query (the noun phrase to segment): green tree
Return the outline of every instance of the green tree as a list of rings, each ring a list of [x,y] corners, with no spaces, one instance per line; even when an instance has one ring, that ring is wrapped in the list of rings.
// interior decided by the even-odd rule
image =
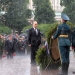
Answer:
[[[62,13],[63,13],[67,14],[70,18],[70,21],[75,24],[75,20],[74,22],[75,18],[75,14],[74,16],[75,12],[75,0],[61,0],[61,5],[64,6],[65,6],[65,7]]]
[[[54,20],[55,15],[53,10],[52,9],[50,5],[51,5],[49,0],[33,0],[35,9],[35,20],[37,20],[39,24],[40,23],[47,23],[45,24],[49,23],[53,23],[55,19]]]
[[[0,34],[10,34],[11,33],[11,29],[6,26],[0,25]]]
[[[4,20],[6,26],[8,26],[14,30],[18,30],[19,31],[19,34],[24,26],[28,25],[27,16],[25,15],[27,10],[27,2],[28,2],[28,0],[6,0],[6,1],[5,0],[3,1],[1,0],[4,4],[3,4],[5,6],[7,5],[7,7],[5,7],[7,12],[4,16],[5,17],[5,21]],[[5,2],[7,3],[5,4]],[[7,2],[6,2],[7,1]],[[4,9],[3,10],[4,10]]]
[[[66,7],[67,6],[68,6],[73,2],[75,1],[73,0],[60,0],[60,3],[61,5]]]

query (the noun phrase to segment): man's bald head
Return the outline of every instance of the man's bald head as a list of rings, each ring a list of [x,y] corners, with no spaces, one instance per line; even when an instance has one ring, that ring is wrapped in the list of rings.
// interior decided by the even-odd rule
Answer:
[[[37,21],[34,21],[33,23],[33,27],[36,28],[37,28],[37,24],[38,26]]]

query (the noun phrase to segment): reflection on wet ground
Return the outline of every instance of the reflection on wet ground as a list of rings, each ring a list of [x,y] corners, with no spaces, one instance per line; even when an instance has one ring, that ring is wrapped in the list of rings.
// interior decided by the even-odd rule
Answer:
[[[61,70],[41,70],[40,71],[39,66],[33,65],[35,66],[31,66],[30,61],[30,55],[28,54],[29,55],[21,56],[14,56],[14,58],[12,59],[7,59],[6,57],[1,60],[0,61],[0,75],[57,75],[57,73]],[[67,75],[75,75],[75,74],[72,74],[73,71],[75,71],[75,59],[73,55],[73,54],[72,50],[70,54],[70,58],[71,62],[70,60],[69,74]]]
[[[56,75],[58,72],[58,70],[40,70],[39,71],[38,66],[32,66],[31,68],[30,75]]]

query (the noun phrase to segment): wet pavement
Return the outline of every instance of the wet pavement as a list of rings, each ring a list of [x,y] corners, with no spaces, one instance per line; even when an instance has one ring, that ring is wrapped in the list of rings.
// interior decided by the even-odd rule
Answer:
[[[30,56],[31,55],[27,54],[24,56],[14,56],[14,58],[12,59],[8,59],[5,57],[4,59],[3,57],[1,61],[0,59],[0,75],[57,75],[60,70],[61,69],[57,70],[41,70],[40,71],[39,66],[33,65],[35,66],[31,66],[30,61]],[[70,54],[70,60],[69,73],[68,75],[75,75],[75,74],[71,73],[74,71],[75,71],[75,59],[73,53],[73,51],[71,51]]]

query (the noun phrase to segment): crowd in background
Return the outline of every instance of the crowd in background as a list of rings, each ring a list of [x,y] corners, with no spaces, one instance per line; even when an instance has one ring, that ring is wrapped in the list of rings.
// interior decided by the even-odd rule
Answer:
[[[20,36],[17,34],[14,35],[12,34],[5,36],[0,35],[0,58],[2,58],[2,53],[3,55],[4,51],[7,56],[7,59],[12,58],[13,58],[13,54],[16,53],[16,55],[25,55],[25,49],[27,46],[26,47],[27,43],[27,38],[24,36]]]
[[[25,52],[26,50],[30,52],[28,44],[28,39],[27,35],[22,35],[14,34],[10,34],[8,35],[0,35],[0,60],[2,57],[6,57],[7,55],[7,59],[12,58],[13,58],[14,55],[25,55]],[[41,35],[42,39],[41,43],[42,42],[41,46],[42,45],[45,43],[45,38],[44,40],[43,35]]]

